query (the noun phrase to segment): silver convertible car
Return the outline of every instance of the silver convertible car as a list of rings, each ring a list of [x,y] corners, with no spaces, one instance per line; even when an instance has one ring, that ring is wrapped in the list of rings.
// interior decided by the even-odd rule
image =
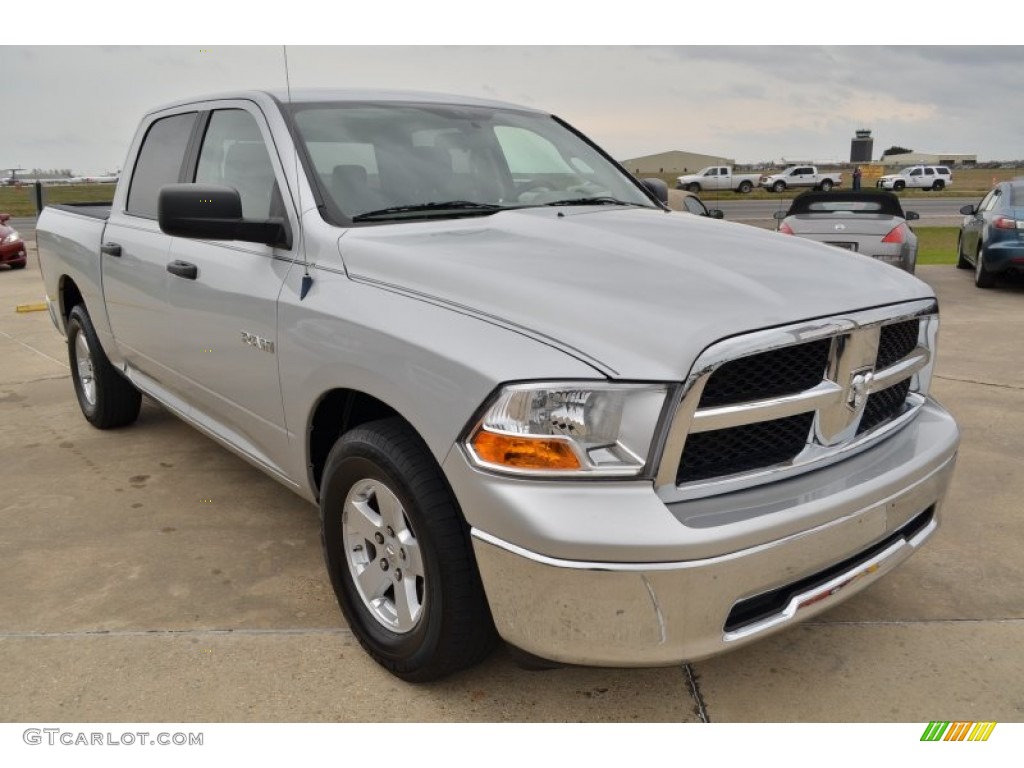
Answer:
[[[910,273],[914,272],[918,247],[916,236],[906,222],[918,219],[920,215],[910,211],[904,212],[898,198],[892,193],[876,191],[852,192],[807,192],[795,198],[787,211],[776,211],[779,232],[817,241],[856,252],[892,264]]]

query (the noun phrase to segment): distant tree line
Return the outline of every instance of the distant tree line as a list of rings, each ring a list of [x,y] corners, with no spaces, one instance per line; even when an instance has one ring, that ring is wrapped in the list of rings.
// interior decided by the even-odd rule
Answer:
[[[70,178],[74,175],[71,169],[45,169],[33,168],[28,175],[32,178]]]

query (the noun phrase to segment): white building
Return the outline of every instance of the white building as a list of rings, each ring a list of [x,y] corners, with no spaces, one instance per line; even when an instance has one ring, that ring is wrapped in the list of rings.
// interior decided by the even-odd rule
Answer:
[[[898,155],[883,155],[881,162],[891,165],[905,166],[920,165],[973,166],[977,164],[977,154],[912,152]]]

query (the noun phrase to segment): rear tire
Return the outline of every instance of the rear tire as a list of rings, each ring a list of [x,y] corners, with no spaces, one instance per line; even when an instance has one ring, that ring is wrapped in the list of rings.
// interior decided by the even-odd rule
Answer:
[[[964,270],[968,270],[972,268],[971,264],[964,255],[962,247],[962,233],[958,235],[957,254],[957,259],[956,268]]]
[[[113,367],[101,346],[85,306],[78,304],[71,310],[67,327],[67,341],[72,380],[81,411],[87,420],[98,429],[108,429],[128,425],[137,419],[141,405],[141,393]]]
[[[344,434],[336,443],[325,464],[321,493],[322,544],[327,567],[340,607],[358,641],[376,662],[403,680],[418,682],[433,680],[480,662],[493,648],[497,637],[475,561],[466,523],[436,461],[416,432],[398,417],[366,423]]]
[[[992,273],[985,269],[983,257],[983,250],[980,244],[976,255],[975,274],[975,285],[979,288],[984,289],[988,289],[994,286],[995,282],[995,277]]]
[[[935,191],[942,191],[945,185],[942,180],[937,180],[933,183],[932,190]]]
[[[744,181],[739,184],[738,190],[739,193],[746,194],[751,192],[753,188],[753,184],[749,181]]]
[[[833,182],[827,179],[823,180],[820,186],[821,191],[828,192],[832,190],[833,186]]]

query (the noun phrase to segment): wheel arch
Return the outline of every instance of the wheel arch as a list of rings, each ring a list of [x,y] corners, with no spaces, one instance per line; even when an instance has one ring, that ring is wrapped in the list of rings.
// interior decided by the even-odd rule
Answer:
[[[58,285],[59,309],[59,314],[63,329],[66,334],[69,317],[72,309],[79,304],[85,306],[85,301],[81,291],[73,278],[66,274],[61,276]],[[88,311],[87,305],[85,310]]]
[[[311,410],[306,433],[306,443],[307,469],[309,484],[315,498],[319,499],[324,469],[330,451],[341,436],[352,429],[366,423],[380,419],[398,417],[422,438],[421,434],[409,420],[394,407],[374,396],[356,389],[339,387],[322,393]]]

